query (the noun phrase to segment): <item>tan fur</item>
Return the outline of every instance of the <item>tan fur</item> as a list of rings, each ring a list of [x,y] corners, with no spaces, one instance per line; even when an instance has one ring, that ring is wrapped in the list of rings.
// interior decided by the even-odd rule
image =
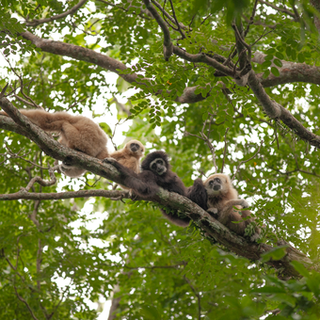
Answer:
[[[207,204],[208,206],[208,211],[214,215],[217,215],[217,220],[239,235],[244,236],[246,227],[255,219],[253,218],[248,219],[239,223],[234,223],[231,221],[239,221],[251,215],[251,213],[249,210],[241,211],[236,210],[232,207],[236,207],[240,209],[245,208],[249,206],[247,202],[242,199],[238,199],[238,194],[232,185],[230,178],[224,174],[214,174],[207,179],[204,183],[205,188],[207,192],[208,198]],[[216,178],[221,179],[221,189],[217,190],[214,190],[214,185],[210,185],[210,181],[214,182]],[[260,233],[260,229],[256,228],[255,234],[251,236],[251,240],[253,241],[257,239]],[[215,182],[216,187],[219,183]]]
[[[140,141],[136,140],[132,140],[127,143],[126,144],[123,149],[114,152],[110,154],[110,157],[114,158],[116,160],[121,164],[126,167],[132,169],[135,173],[139,173],[140,171],[140,158],[143,156],[145,149],[143,145]],[[131,145],[136,143],[139,147],[139,149],[135,151],[132,150]]]
[[[90,119],[83,116],[75,115],[71,115],[65,112],[59,112],[51,113],[41,110],[19,110],[22,114],[26,116],[35,124],[47,132],[56,132],[60,134],[58,141],[63,145],[75,150],[80,151],[88,155],[95,157],[99,159],[103,159],[109,156],[109,154],[106,146],[107,142],[107,137],[104,131],[94,122]],[[77,177],[82,175],[87,170],[74,166],[62,165],[61,170],[67,175],[71,177]],[[0,112],[0,114],[8,116],[5,112]]]
[[[136,140],[132,140],[127,143],[126,144],[123,149],[114,152],[110,154],[110,157],[114,158],[115,160],[125,167],[126,167],[132,170],[136,173],[138,174],[141,170],[140,169],[140,158],[143,156],[145,149],[143,145],[140,141]],[[132,150],[132,144],[136,144],[140,147],[136,150]],[[131,193],[131,189],[126,187],[122,185],[120,185],[121,188],[125,190],[130,190]]]

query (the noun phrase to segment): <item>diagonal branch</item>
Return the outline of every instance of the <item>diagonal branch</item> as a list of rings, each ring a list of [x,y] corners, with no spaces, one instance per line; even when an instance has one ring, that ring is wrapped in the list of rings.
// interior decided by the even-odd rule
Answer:
[[[163,46],[164,56],[165,60],[168,61],[173,52],[173,45],[171,41],[170,34],[170,32],[165,22],[159,14],[158,12],[149,0],[143,0],[143,1],[146,6],[146,7],[151,13],[155,19],[162,30],[164,38],[163,42]]]
[[[69,15],[73,14],[83,6],[88,0],[80,0],[78,4],[63,13],[47,18],[41,19],[35,19],[31,21],[26,21],[26,26],[35,26],[57,20],[64,18]]]
[[[176,193],[172,193],[159,187],[159,189],[155,196],[146,198],[141,197],[142,200],[146,199],[164,206],[170,206],[172,209],[179,210],[192,219],[197,226],[203,230],[208,236],[213,238],[228,249],[242,256],[254,261],[259,260],[262,254],[273,249],[271,245],[248,242],[243,238],[233,233],[227,228],[216,220],[207,212],[190,200]],[[0,98],[0,105],[4,110],[16,120],[19,125],[15,123],[12,119],[6,120],[6,128],[12,127],[12,131],[20,133],[24,131],[28,137],[39,145],[40,148],[48,155],[54,158],[62,160],[67,156],[73,157],[81,167],[105,178],[126,186],[130,188],[130,185],[125,183],[125,176],[110,164],[104,164],[99,160],[68,148],[62,145],[56,141],[31,122],[24,116],[20,114],[6,98]],[[289,246],[288,245],[286,256],[278,261],[269,261],[268,264],[285,274],[291,276],[297,276],[299,275],[290,263],[292,260],[297,260],[309,266],[313,263],[304,254]],[[0,129],[2,123],[1,119],[6,117],[0,116]],[[130,179],[137,179],[133,175]],[[38,194],[38,201],[41,196]],[[24,127],[21,129],[16,129],[20,127]],[[28,196],[33,195],[30,192]],[[83,191],[84,195],[87,191]]]
[[[129,74],[122,74],[120,72],[128,69],[123,63],[117,60],[97,52],[93,50],[70,44],[58,41],[50,40],[43,39],[27,31],[20,34],[23,38],[31,41],[35,46],[39,48],[43,51],[62,56],[67,56],[79,60],[92,63],[117,74],[121,76],[125,80],[130,83],[135,82],[137,78],[137,74],[133,73]]]
[[[295,21],[299,21],[300,17],[295,13],[292,12],[287,8],[283,5],[283,8],[281,8],[267,1],[259,0],[260,3],[265,4],[265,5],[270,7],[277,11],[284,13],[292,17]]]
[[[268,116],[272,119],[279,119],[284,123],[291,129],[302,139],[309,142],[312,145],[320,149],[320,137],[314,134],[307,129],[286,109],[281,105],[270,98],[261,84],[258,78],[252,69],[248,74],[248,84],[251,89],[261,104],[264,110]]]
[[[128,69],[125,64],[117,60],[96,52],[92,50],[71,44],[58,41],[43,39],[29,32],[25,32],[20,35],[26,39],[31,41],[35,46],[46,52],[63,56],[67,56],[81,61],[85,61],[99,66],[107,70],[115,73],[131,84],[135,84],[138,76],[136,73],[127,73]],[[311,83],[316,84],[320,84],[320,68],[316,66],[310,66],[306,64],[286,62],[282,61],[283,67],[278,69],[280,74],[277,78],[271,74],[264,80],[263,73],[256,75],[259,81],[263,87],[271,87],[280,84],[299,82]],[[183,59],[192,62],[200,62],[208,65],[218,70],[223,74],[234,78],[240,78],[240,75],[234,72],[224,65],[222,61],[217,61],[218,57],[214,59],[203,53],[199,54],[190,54],[178,47],[174,45],[173,52]],[[201,93],[195,93],[199,86],[195,86],[185,88],[181,96],[176,97],[175,100],[180,103],[193,103],[205,100]],[[262,63],[260,58],[255,54],[253,61],[258,63]],[[147,78],[144,83],[138,82],[142,85],[149,86],[149,82]],[[121,71],[127,71],[124,73]]]

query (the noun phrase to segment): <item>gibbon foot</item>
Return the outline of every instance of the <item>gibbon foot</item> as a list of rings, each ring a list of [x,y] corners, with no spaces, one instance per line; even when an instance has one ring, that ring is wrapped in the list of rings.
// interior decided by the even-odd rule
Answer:
[[[218,219],[218,209],[213,207],[214,208],[209,208],[207,211],[210,215],[216,219]]]
[[[108,158],[105,158],[101,161],[104,163],[105,163],[109,164],[114,165],[118,163],[116,160],[110,157],[106,157]]]

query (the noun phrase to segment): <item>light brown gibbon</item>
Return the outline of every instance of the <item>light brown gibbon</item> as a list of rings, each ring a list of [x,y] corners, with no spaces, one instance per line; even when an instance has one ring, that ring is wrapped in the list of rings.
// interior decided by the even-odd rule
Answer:
[[[77,151],[79,151],[91,156],[101,159],[107,158],[109,155],[106,144],[107,144],[107,136],[100,126],[87,117],[76,115],[71,115],[65,112],[59,112],[51,113],[41,110],[19,110],[20,112],[31,120],[35,124],[45,131],[50,132],[55,132],[59,134],[59,138],[58,140],[61,144]],[[66,158],[60,166],[61,171],[66,175],[73,178],[81,176],[86,170],[71,164],[70,159]],[[4,112],[0,112],[0,115],[9,116]]]
[[[136,173],[140,173],[140,159],[143,155],[145,150],[145,148],[141,142],[137,140],[131,140],[120,150],[114,152],[110,154],[110,157],[114,159],[118,162],[123,166],[132,170]],[[130,190],[130,193],[132,193],[132,189],[126,187],[122,185],[120,185],[121,188],[125,190]]]
[[[114,158],[115,160],[125,167],[129,168],[135,172],[135,173],[139,173],[140,171],[140,158],[143,156],[145,149],[143,145],[140,141],[136,140],[132,140],[127,143],[126,144],[123,149],[114,152],[110,154],[110,157]]]
[[[250,207],[246,200],[240,199],[238,197],[238,193],[232,185],[230,178],[224,174],[213,174],[203,183],[207,193],[207,200],[208,212],[220,222],[239,235],[244,236],[245,234],[245,230],[250,223],[254,221],[254,218],[245,219],[243,222],[241,220],[251,215],[251,211],[247,210],[242,211],[234,209],[234,207],[240,209]],[[250,241],[256,241],[259,237],[260,229],[256,226],[254,232],[250,237]]]

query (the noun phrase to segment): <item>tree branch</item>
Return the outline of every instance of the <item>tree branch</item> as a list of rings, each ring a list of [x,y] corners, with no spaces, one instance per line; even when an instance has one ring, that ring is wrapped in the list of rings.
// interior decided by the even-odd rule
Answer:
[[[155,196],[146,198],[142,197],[140,199],[154,202],[164,206],[179,210],[184,213],[193,220],[195,224],[206,232],[209,236],[213,238],[228,249],[238,254],[251,260],[259,260],[262,254],[273,249],[270,245],[248,242],[243,238],[233,233],[227,228],[212,217],[212,216],[190,200],[176,193],[171,193],[159,187],[157,194]],[[6,98],[0,98],[0,104],[9,115],[11,114],[15,120],[23,126],[27,127],[28,130],[14,123],[11,118],[4,123],[12,123],[5,128],[12,127],[14,132],[26,132],[26,136],[38,144],[47,155],[60,160],[67,156],[73,157],[81,167],[105,178],[126,186],[130,188],[124,181],[124,175],[120,173],[117,169],[110,164],[106,164],[99,160],[68,148],[62,145],[56,141],[31,122],[24,116],[20,114]],[[282,259],[278,261],[270,261],[268,263],[285,274],[291,276],[297,276],[299,275],[291,265],[290,262],[296,260],[308,265],[312,264],[309,258],[295,249],[288,246],[286,256]],[[93,191],[78,191],[76,195],[83,196]],[[106,195],[110,191],[100,190],[94,194]],[[30,199],[32,194],[22,190],[20,197],[22,193]],[[38,194],[33,199],[41,200],[45,197]],[[114,196],[116,191],[114,191],[108,194]],[[63,194],[70,197],[72,193]],[[1,118],[6,118],[1,116],[0,119],[0,128],[1,126]],[[122,190],[118,195],[123,195]],[[137,179],[132,176],[131,179]],[[7,196],[3,195],[2,199]],[[55,197],[51,195],[51,199]]]
[[[0,200],[17,200],[21,199],[32,200],[58,200],[76,198],[101,197],[110,198],[111,200],[128,199],[135,198],[133,199],[137,200],[141,199],[135,195],[134,196],[130,196],[129,192],[125,191],[113,190],[83,190],[66,192],[54,193],[42,193],[28,192],[25,188],[21,188],[19,192],[7,194],[0,194]]]
[[[64,18],[69,15],[73,14],[83,6],[88,0],[80,0],[78,4],[63,13],[47,18],[41,19],[35,19],[31,21],[26,20],[26,26],[38,26],[38,25],[53,21],[58,20]]]
[[[164,37],[163,43],[163,47],[164,57],[166,61],[168,61],[173,52],[173,45],[171,41],[170,34],[170,32],[165,22],[159,14],[158,12],[149,0],[143,0],[143,1],[146,6],[146,7],[151,13],[155,19],[162,30]]]

